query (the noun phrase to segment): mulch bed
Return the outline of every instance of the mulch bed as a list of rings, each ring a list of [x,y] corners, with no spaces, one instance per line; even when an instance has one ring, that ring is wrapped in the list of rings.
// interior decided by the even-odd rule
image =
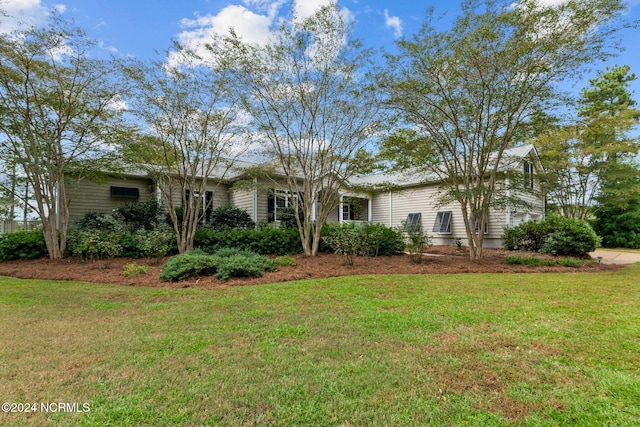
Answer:
[[[504,256],[525,256],[529,254],[508,252],[501,250],[485,249],[484,259],[477,261],[470,261],[467,252],[457,252],[454,247],[444,246],[431,247],[420,265],[411,263],[409,256],[404,254],[394,256],[366,257],[356,257],[353,265],[344,265],[342,256],[334,254],[321,254],[316,257],[294,256],[297,266],[284,266],[273,272],[268,272],[259,278],[235,278],[224,283],[213,277],[194,277],[184,281],[172,283],[160,281],[159,274],[166,259],[159,262],[153,260],[120,258],[108,261],[88,262],[73,259],[55,260],[43,259],[37,260],[0,262],[0,275],[29,279],[73,280],[78,281],[118,284],[126,286],[219,289],[231,286],[261,284],[313,278],[312,279],[354,275],[393,274],[438,274],[461,273],[521,273],[601,271],[613,271],[621,266],[591,263],[575,268],[560,266],[533,267],[520,265],[509,265],[504,260]],[[130,263],[149,266],[147,273],[136,277],[129,277],[124,274],[124,266]]]

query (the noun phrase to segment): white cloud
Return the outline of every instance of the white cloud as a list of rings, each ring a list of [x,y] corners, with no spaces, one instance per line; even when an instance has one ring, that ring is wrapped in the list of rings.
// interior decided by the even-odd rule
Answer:
[[[302,21],[314,15],[321,7],[330,5],[330,4],[335,2],[335,0],[294,0],[293,10],[296,17],[298,21]]]
[[[0,33],[9,33],[25,26],[33,26],[44,22],[49,11],[46,7],[41,4],[40,0],[0,0],[0,7],[8,16],[0,16],[0,20],[3,24],[0,28]]]
[[[388,11],[386,8],[384,11],[385,23],[386,27],[394,30],[394,37],[398,38],[402,36],[402,32],[403,28],[402,21],[399,17],[395,16],[390,16]]]

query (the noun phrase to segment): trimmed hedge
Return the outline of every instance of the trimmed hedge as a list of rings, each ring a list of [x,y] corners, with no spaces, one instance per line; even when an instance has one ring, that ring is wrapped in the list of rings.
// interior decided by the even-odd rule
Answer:
[[[197,230],[194,243],[195,247],[209,253],[215,253],[224,248],[232,248],[249,251],[262,255],[284,255],[302,253],[303,249],[297,229],[272,228],[268,227],[259,230],[253,229],[237,229],[221,231],[216,231],[209,226],[204,225]]]

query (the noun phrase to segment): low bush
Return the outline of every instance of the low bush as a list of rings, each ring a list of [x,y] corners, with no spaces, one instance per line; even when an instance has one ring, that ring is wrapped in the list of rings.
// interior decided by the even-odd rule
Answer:
[[[14,260],[19,259],[38,259],[47,255],[47,251],[43,231],[41,230],[33,230],[31,231],[19,231],[0,235],[0,261]]]
[[[123,270],[123,274],[128,277],[136,277],[142,275],[147,274],[148,270],[148,266],[141,265],[134,263],[129,263],[124,266]]]
[[[195,275],[213,275],[217,271],[218,263],[218,258],[199,250],[191,250],[175,256],[169,259],[163,267],[160,277],[161,281],[179,281]]]
[[[401,230],[407,237],[407,243],[406,245],[410,255],[410,259],[412,263],[417,264],[421,263],[423,254],[432,244],[432,238],[424,233],[420,225],[414,225],[408,224],[403,220]]]
[[[222,256],[218,254],[213,255],[218,259],[218,267],[215,276],[221,280],[226,281],[232,277],[261,277],[264,271],[275,271],[277,265],[264,256],[249,252],[243,251],[237,252],[239,253]]]
[[[544,260],[540,258],[534,257],[505,257],[504,259],[507,264],[518,265],[525,265],[534,267],[543,266],[551,266],[558,265],[566,267],[575,268],[579,267],[587,263],[595,263],[591,260],[581,260],[573,258],[560,258],[556,259]]]
[[[294,258],[293,258],[289,256],[279,256],[275,258],[272,261],[276,267],[281,266],[296,266],[297,264]]]
[[[172,257],[165,265],[160,275],[161,281],[180,281],[192,276],[202,276],[213,275],[223,281],[227,281],[230,277],[261,277],[264,271],[274,271],[278,264],[264,256],[248,251],[230,248],[224,248],[213,254],[209,254],[201,250],[194,250]]]

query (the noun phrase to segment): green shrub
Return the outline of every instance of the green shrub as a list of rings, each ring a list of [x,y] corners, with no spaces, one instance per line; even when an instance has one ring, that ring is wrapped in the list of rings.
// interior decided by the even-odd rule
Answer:
[[[110,259],[122,255],[123,250],[123,246],[119,243],[125,235],[124,231],[82,230],[73,230],[69,235],[67,245],[67,251],[73,257],[85,260],[95,260]]]
[[[253,252],[230,248],[223,248],[212,255],[200,250],[189,251],[171,258],[165,265],[160,275],[162,281],[179,281],[195,275],[214,275],[222,281],[226,281],[232,277],[260,277],[264,271],[274,271],[277,266],[275,262]]]
[[[361,240],[361,245],[357,253],[361,255],[373,256],[394,255],[401,253],[405,246],[402,231],[387,227],[381,224],[370,224],[364,223],[360,224],[346,223],[342,225],[333,223],[326,223],[323,228],[321,234],[321,239],[319,247],[319,252],[330,253],[334,253],[335,249],[332,245],[334,234],[343,227],[352,227],[357,229]]]
[[[396,255],[402,252],[405,246],[403,236],[401,231],[379,224],[365,224],[360,224],[361,230],[362,246],[362,254],[372,256]]]
[[[195,275],[211,275],[216,273],[219,259],[202,251],[196,250],[191,250],[175,256],[169,259],[163,268],[159,278],[163,281],[179,281]]]
[[[172,248],[172,244],[175,240],[175,235],[166,225],[160,224],[153,228],[149,229],[141,228],[132,234],[136,243],[136,247],[139,253],[142,257],[153,258],[161,258],[169,253]]]
[[[128,277],[136,277],[142,275],[147,274],[148,270],[148,266],[141,265],[134,263],[129,263],[125,265],[123,269],[123,273]]]
[[[543,264],[542,259],[534,257],[505,257],[504,259],[507,264],[518,265],[539,266]]]
[[[275,266],[294,266],[297,264],[294,258],[293,258],[289,256],[279,256],[272,260],[272,261]]]
[[[354,261],[354,256],[360,252],[362,248],[361,239],[361,235],[355,224],[351,223],[347,223],[335,229],[335,230],[332,234],[328,236],[328,241],[330,245],[335,253],[343,255],[344,263],[347,265],[353,265]]]
[[[586,222],[574,219],[564,219],[560,224],[557,230],[549,234],[545,243],[540,250],[540,252],[547,253],[553,253],[554,255],[583,257],[590,252],[594,251],[600,245],[600,239],[595,232]]]
[[[556,230],[560,224],[565,219],[558,216],[550,216],[543,220],[536,220],[528,221],[514,227],[505,227],[502,237],[504,249],[511,250],[523,250],[535,252],[539,252],[542,247],[545,243],[549,234]]]
[[[33,230],[31,231],[19,231],[0,235],[0,261],[14,260],[19,259],[38,259],[47,255],[47,251],[43,231],[41,230]]]
[[[217,231],[208,226],[203,226],[198,229],[195,237],[194,246],[210,253],[215,253],[224,248],[233,248],[242,250],[246,250],[263,255],[283,255],[301,253],[302,247],[297,229],[288,229],[268,227],[259,230],[253,229],[237,229],[221,231]]]
[[[406,223],[406,221],[402,221],[402,225],[401,229],[407,237],[407,243],[406,245],[410,255],[410,259],[412,263],[418,264],[422,262],[422,256],[425,250],[432,245],[432,238],[424,233],[420,225],[411,225]]]
[[[232,277],[261,277],[264,271],[274,271],[276,266],[272,261],[265,257],[254,253],[244,251],[233,255],[221,257],[217,254],[213,256],[218,258],[218,267],[215,276],[221,280],[226,281]]]
[[[125,229],[123,220],[116,211],[113,214],[101,212],[91,211],[86,213],[82,218],[74,222],[72,226],[74,230],[88,231],[119,232]]]
[[[246,210],[230,205],[224,205],[213,210],[209,223],[214,230],[219,231],[242,228],[241,229],[254,228],[254,223]]]
[[[140,229],[151,230],[158,227],[159,223],[163,222],[163,213],[162,206],[155,200],[150,200],[147,202],[140,202],[128,203],[119,207],[114,210],[113,215],[121,220],[126,228],[133,232]]]

